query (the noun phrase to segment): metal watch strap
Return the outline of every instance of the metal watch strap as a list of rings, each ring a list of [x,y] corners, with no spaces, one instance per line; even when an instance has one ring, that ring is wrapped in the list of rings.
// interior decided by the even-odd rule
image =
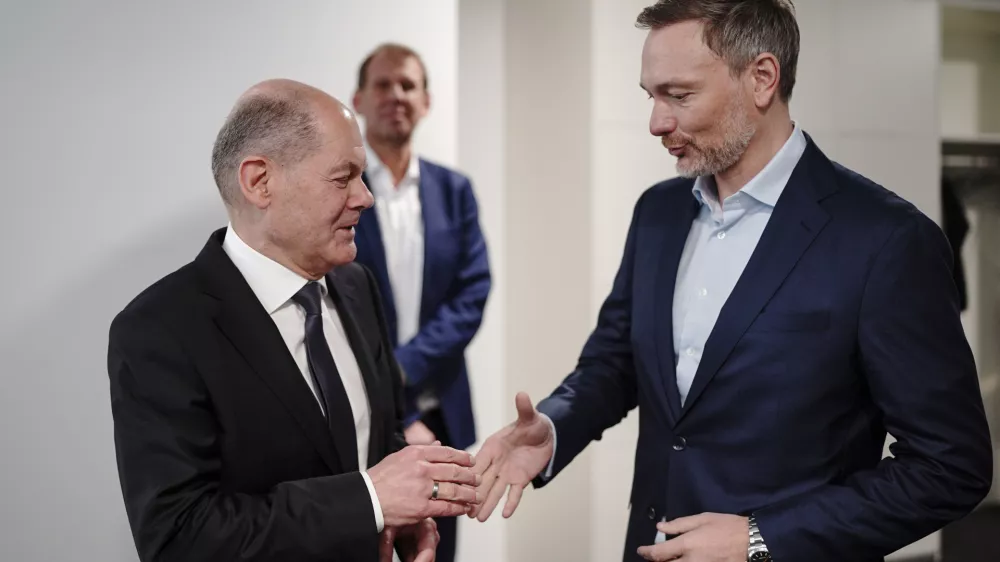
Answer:
[[[767,552],[767,548],[759,529],[757,522],[754,516],[752,514],[749,518],[749,543],[747,555],[747,560],[749,561],[752,555],[758,552]]]

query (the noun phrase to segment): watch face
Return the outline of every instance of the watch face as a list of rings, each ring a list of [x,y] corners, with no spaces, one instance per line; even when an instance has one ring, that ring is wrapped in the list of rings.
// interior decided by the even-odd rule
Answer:
[[[765,551],[766,552],[757,552],[750,556],[750,562],[772,562],[772,558],[771,558],[769,553]]]

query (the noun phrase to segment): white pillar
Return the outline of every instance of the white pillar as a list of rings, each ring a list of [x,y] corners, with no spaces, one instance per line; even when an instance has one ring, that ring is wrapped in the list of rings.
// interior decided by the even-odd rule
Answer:
[[[505,3],[507,228],[507,418],[514,419],[513,392],[527,390],[535,402],[545,396],[570,372],[593,321],[589,308],[591,278],[590,172],[592,123],[590,112],[592,59],[591,20],[586,5],[578,0],[510,0]],[[516,517],[511,520],[508,544],[509,560],[587,560],[589,555],[588,543],[578,537],[601,531],[587,527],[590,504],[588,460],[584,454],[543,491],[528,490]]]
[[[502,0],[461,0],[458,9],[459,30],[458,39],[459,98],[458,109],[458,166],[471,177],[479,206],[480,222],[487,242],[493,283],[482,325],[468,352],[474,411],[480,442],[469,449],[474,453],[488,436],[509,421],[505,338],[507,292],[506,281],[506,215],[507,203],[505,157],[505,89],[503,20],[504,13]],[[459,519],[457,561],[507,562],[507,522],[498,516],[483,524],[466,518]]]

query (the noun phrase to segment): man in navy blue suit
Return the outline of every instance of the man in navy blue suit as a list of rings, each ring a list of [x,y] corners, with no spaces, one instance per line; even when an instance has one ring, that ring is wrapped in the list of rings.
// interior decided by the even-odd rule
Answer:
[[[973,358],[961,326],[949,244],[938,227],[908,202],[829,159],[790,118],[788,104],[795,80],[799,33],[792,6],[785,0],[661,0],[640,13],[638,26],[649,30],[642,53],[641,85],[651,98],[650,130],[676,158],[680,178],[653,185],[637,202],[619,271],[574,371],[536,410],[524,393],[517,395],[518,420],[488,439],[476,459],[487,499],[475,515],[485,521],[510,487],[503,516],[514,513],[525,485],[544,486],[592,441],[638,406],[639,431],[624,560],[831,562],[873,562],[965,515],[986,496],[992,480],[992,450]],[[895,438],[892,458],[882,459],[887,432]]]
[[[414,130],[430,108],[426,68],[417,53],[404,45],[384,44],[372,52],[361,65],[353,106],[365,118],[367,158],[365,181],[375,195],[375,213],[364,213],[357,228],[358,261],[372,269],[383,297],[386,318],[398,362],[405,377],[406,405],[405,436],[409,444],[424,445],[439,441],[457,449],[468,448],[476,439],[468,376],[464,352],[480,326],[491,283],[486,244],[479,225],[477,203],[468,177],[415,156],[412,144]],[[457,519],[437,519],[440,542],[437,553],[438,562],[451,562],[454,558]]]

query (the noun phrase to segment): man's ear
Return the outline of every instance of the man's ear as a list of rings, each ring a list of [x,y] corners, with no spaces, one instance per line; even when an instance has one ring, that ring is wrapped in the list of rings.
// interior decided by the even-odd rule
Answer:
[[[768,108],[779,95],[780,77],[780,65],[774,55],[770,53],[763,53],[750,63],[749,72],[755,105],[760,109]]]
[[[251,156],[244,159],[239,166],[238,173],[241,192],[246,200],[257,209],[264,209],[270,204],[271,194],[269,187],[274,175],[274,163],[262,156]]]

